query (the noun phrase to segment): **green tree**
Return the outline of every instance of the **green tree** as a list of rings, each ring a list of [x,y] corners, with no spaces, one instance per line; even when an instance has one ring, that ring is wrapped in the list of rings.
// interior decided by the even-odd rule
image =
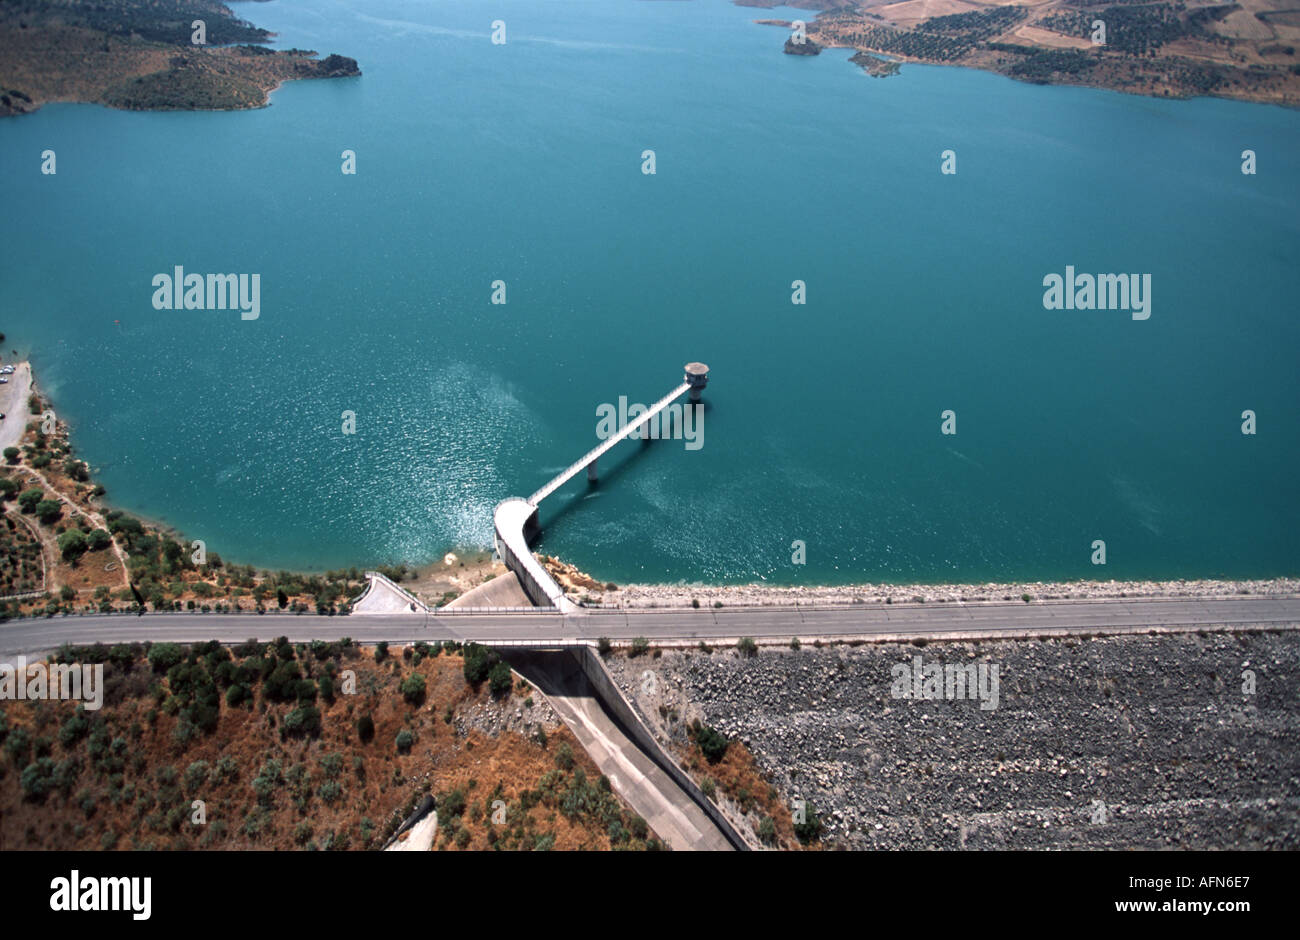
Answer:
[[[107,548],[111,544],[112,538],[106,530],[102,529],[93,529],[86,537],[88,551],[98,551]]]
[[[44,493],[42,489],[38,487],[34,487],[26,490],[21,493],[18,498],[18,502],[23,512],[28,514],[33,513],[38,505],[44,498]]]
[[[65,461],[63,466],[65,474],[75,481],[84,482],[89,479],[89,473],[85,463],[82,461],[72,457],[68,457]]]
[[[509,665],[503,661],[499,661],[491,669],[489,673],[489,687],[492,695],[498,699],[506,697],[509,693],[513,685],[513,676]]]
[[[78,557],[87,550],[88,544],[86,536],[78,529],[70,529],[59,536],[57,543],[64,560],[70,561]]]
[[[712,727],[703,724],[697,720],[691,725],[691,733],[709,763],[716,764],[725,754],[729,743],[725,736]]]
[[[57,500],[45,499],[36,504],[35,510],[36,514],[41,522],[48,525],[57,520],[62,515],[62,503]]]
[[[3,453],[7,463],[11,465],[18,464],[21,453],[19,448],[12,446],[4,448]]]
[[[499,661],[499,656],[494,650],[474,643],[465,646],[464,653],[463,673],[467,682],[476,686],[488,678],[492,669]]]
[[[373,739],[375,732],[375,727],[373,719],[369,714],[361,716],[357,724],[358,737],[363,742],[367,743]]]
[[[318,735],[321,729],[321,714],[315,706],[309,705],[302,705],[292,710],[285,718],[283,725],[285,732],[292,735]]]
[[[402,729],[396,736],[395,743],[398,751],[404,754],[409,753],[414,743],[414,736],[409,729]]]
[[[418,706],[424,701],[426,693],[426,686],[424,678],[420,675],[413,673],[403,680],[400,686],[400,690],[406,702],[411,705]]]
[[[185,654],[184,648],[174,643],[157,643],[150,648],[147,658],[154,671],[158,673],[168,672],[171,668],[181,662]]]

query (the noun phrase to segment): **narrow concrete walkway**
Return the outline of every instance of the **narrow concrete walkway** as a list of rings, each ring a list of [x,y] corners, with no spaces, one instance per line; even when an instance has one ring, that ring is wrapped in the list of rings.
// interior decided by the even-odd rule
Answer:
[[[629,738],[601,704],[584,672],[569,651],[501,651],[515,670],[543,693],[615,790],[648,823],[651,829],[675,850],[731,851],[732,847],[724,835],[684,791]]]

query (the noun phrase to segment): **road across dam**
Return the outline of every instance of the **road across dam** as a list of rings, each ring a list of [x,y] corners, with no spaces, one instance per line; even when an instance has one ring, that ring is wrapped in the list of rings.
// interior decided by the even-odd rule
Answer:
[[[1300,626],[1300,595],[1204,598],[1092,599],[1012,603],[880,604],[837,607],[757,607],[698,610],[680,609],[591,610],[575,616],[552,610],[519,613],[473,612],[396,613],[357,617],[278,613],[265,615],[174,613],[76,615],[14,620],[0,625],[0,659],[51,651],[64,643],[80,644],[146,641],[200,642],[212,639],[234,643],[253,637],[267,640],[283,635],[295,642],[348,637],[363,643],[447,640],[544,648],[594,643],[603,636],[617,643],[641,637],[659,645],[733,641],[748,636],[760,642],[848,638],[879,639],[998,637],[1131,633],[1151,629],[1271,628]]]

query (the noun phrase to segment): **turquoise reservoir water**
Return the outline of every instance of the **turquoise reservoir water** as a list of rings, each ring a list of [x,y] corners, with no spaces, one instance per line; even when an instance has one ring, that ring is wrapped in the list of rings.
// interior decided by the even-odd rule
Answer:
[[[594,491],[578,478],[544,504],[542,546],[607,579],[814,582],[1296,575],[1300,570],[1297,487],[1300,113],[1238,102],[1153,100],[1083,89],[1032,86],[969,70],[905,66],[898,77],[871,80],[834,50],[812,60],[781,55],[781,32],[750,23],[766,13],[711,0],[682,3],[504,0],[491,6],[458,0],[280,0],[235,8],[289,45],[356,56],[362,79],[289,83],[260,112],[134,114],[66,104],[0,123],[0,328],[32,361],[116,505],[171,523],[231,560],[303,568],[434,558],[451,545],[488,545],[492,505],[507,495],[526,495],[594,443],[598,404],[652,401],[678,382],[687,359],[712,366],[703,448],[672,441],[620,444]],[[261,313],[153,310],[151,278],[178,265],[189,271],[260,273]],[[1151,319],[1116,311],[1044,310],[1042,279],[1066,269],[1151,274]],[[57,176],[38,173],[43,149],[57,151]],[[1258,175],[1239,172],[1243,149],[1257,151]],[[507,44],[489,42],[491,20],[507,21]],[[938,172],[944,149],[957,151],[957,175]],[[1091,565],[1092,540],[1106,541],[1108,565]],[[357,175],[340,174],[342,150],[357,152]],[[656,150],[657,175],[641,174],[642,150]],[[793,280],[807,282],[807,305],[790,304]],[[957,435],[939,433],[943,410],[956,412]],[[1257,412],[1258,434],[1240,433],[1244,409]],[[807,543],[807,565],[791,565],[793,540]],[[495,279],[507,281],[507,304],[490,304]],[[343,411],[356,412],[357,434],[341,434]]]

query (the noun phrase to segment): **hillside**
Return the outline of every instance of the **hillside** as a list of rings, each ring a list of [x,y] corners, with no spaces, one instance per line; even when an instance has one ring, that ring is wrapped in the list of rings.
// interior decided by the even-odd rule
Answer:
[[[821,46],[851,48],[863,54],[853,59],[869,71],[886,75],[871,59],[878,54],[905,62],[961,65],[994,71],[1025,82],[1091,85],[1145,95],[1172,97],[1206,95],[1294,105],[1300,104],[1300,63],[1295,46],[1300,43],[1300,12],[1284,0],[1244,0],[1240,3],[1130,2],[1102,0],[1042,0],[1024,3],[998,3],[981,0],[844,0],[807,23],[807,36]],[[766,7],[776,5],[762,0],[747,0],[741,5]],[[762,20],[768,24],[788,26],[786,21]]]
[[[360,75],[356,61],[336,54],[317,60],[314,52],[303,50],[272,50],[263,46],[273,35],[238,18],[224,4],[209,0],[9,0],[0,7],[0,116],[28,113],[51,101],[89,102],[129,110],[220,110],[254,108],[267,105],[269,92],[286,80]],[[204,44],[195,44],[194,21],[204,22]]]
[[[0,716],[0,849],[378,849],[427,794],[434,797],[440,820],[435,849],[497,850],[660,848],[643,821],[628,810],[545,702],[481,647],[427,645],[363,650],[348,641],[294,646],[283,640],[267,644],[251,641],[232,650],[214,643],[185,647],[169,644],[62,650],[55,660],[104,663],[104,707],[92,711],[67,701],[5,701]],[[493,822],[493,804],[500,799],[505,817]],[[205,820],[195,822],[195,800],[202,801]]]

